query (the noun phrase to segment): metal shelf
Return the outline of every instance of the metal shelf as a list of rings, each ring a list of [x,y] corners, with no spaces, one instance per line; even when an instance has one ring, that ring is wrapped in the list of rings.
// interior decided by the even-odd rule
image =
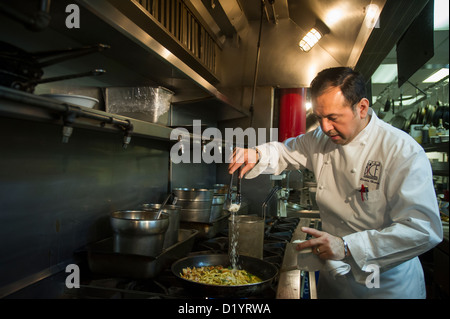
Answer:
[[[425,144],[421,146],[424,148],[425,152],[443,152],[448,154],[449,152],[449,142],[440,142],[442,143],[430,144]],[[449,163],[447,162],[439,162],[435,163],[431,163],[433,174],[439,176],[448,176],[449,174]]]
[[[117,115],[98,110],[81,107],[73,105],[67,103],[57,102],[51,99],[0,86],[0,115],[6,117],[11,117],[29,120],[41,121],[65,126],[67,125],[75,127],[113,132],[123,132],[125,136],[129,135],[169,141],[172,128],[157,124]],[[67,119],[69,114],[72,114],[71,120]]]
[[[33,33],[23,28],[18,21],[6,17],[1,26],[18,30],[12,35],[7,35],[3,40],[27,51],[31,52],[54,48],[53,43],[65,43],[57,47],[77,47],[101,42],[111,47],[93,57],[83,57],[45,71],[58,75],[67,69],[77,70],[99,65],[107,71],[99,80],[87,79],[79,84],[85,86],[85,82],[91,83],[87,86],[108,87],[125,86],[129,87],[142,86],[161,86],[175,93],[171,101],[178,108],[186,109],[201,117],[206,112],[216,114],[220,121],[248,116],[248,111],[230,96],[224,94],[218,89],[219,81],[214,74],[204,69],[201,63],[180,44],[175,41],[174,37],[161,27],[155,19],[138,5],[136,1],[96,0],[76,0],[79,7],[82,24],[80,28],[68,28],[65,23],[67,16],[64,8],[75,1],[61,0],[51,3],[51,21],[47,28],[38,33]],[[22,0],[7,5],[18,12],[29,14],[31,9],[25,5],[26,1]],[[42,45],[36,50],[36,43]],[[72,85],[77,80],[72,80]]]
[[[95,43],[100,39],[112,47],[104,55],[121,64],[125,65],[130,70],[156,84],[175,92],[172,102],[196,106],[200,113],[204,111],[205,105],[204,101],[208,101],[207,108],[218,110],[224,115],[224,119],[244,117],[248,115],[246,111],[232,101],[217,88],[219,80],[212,74],[204,69],[199,61],[192,57],[190,53],[174,40],[172,35],[159,26],[149,14],[142,10],[132,1],[119,1],[78,0],[84,25],[82,28],[75,30],[64,27],[65,15],[57,14],[53,15],[50,27],[62,35],[69,37],[81,43]],[[56,12],[64,12],[65,5],[71,1],[63,0],[51,4]]]
[[[440,143],[432,144],[428,144],[422,145],[422,146],[426,152],[449,152],[449,142],[444,142]]]
[[[171,139],[171,135],[174,128],[133,118],[109,113],[99,110],[82,107],[40,96],[0,86],[0,116],[43,122],[59,125],[63,126],[63,141],[68,142],[70,135],[64,136],[65,132],[74,128],[80,128],[115,133],[122,133],[124,136],[124,148],[126,148],[134,136],[165,141],[172,143],[177,143],[179,139]],[[180,134],[185,138],[188,138],[190,147],[196,143],[209,142],[210,140],[200,135],[190,132]],[[228,146],[222,139],[218,141],[223,146]]]

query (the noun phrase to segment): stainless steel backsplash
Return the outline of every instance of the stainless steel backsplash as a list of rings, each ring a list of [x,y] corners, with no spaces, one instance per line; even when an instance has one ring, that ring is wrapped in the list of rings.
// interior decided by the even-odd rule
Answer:
[[[114,210],[138,208],[141,203],[161,203],[169,190],[169,158],[170,142],[133,137],[132,142],[126,150],[122,149],[122,133],[107,133],[76,128],[68,144],[61,143],[61,126],[30,121],[11,119],[0,117],[0,140],[2,148],[0,159],[0,295],[4,296],[39,279],[62,270],[71,262],[75,251],[87,243],[111,236],[108,214]],[[180,164],[172,167],[173,187],[202,187],[215,184],[215,165],[198,164],[187,167]]]

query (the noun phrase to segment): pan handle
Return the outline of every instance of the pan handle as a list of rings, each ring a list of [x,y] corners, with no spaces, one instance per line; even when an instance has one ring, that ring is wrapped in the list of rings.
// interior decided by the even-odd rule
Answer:
[[[21,23],[27,28],[34,31],[41,31],[48,27],[51,19],[50,12],[50,0],[40,0],[40,10],[35,12],[31,15],[24,14],[18,10],[12,8],[5,4],[0,3],[0,12],[2,12]]]
[[[45,51],[32,53],[31,54],[34,58],[38,60],[48,58],[50,58],[39,63],[38,66],[42,68],[51,65],[64,61],[86,55],[92,53],[97,52],[101,52],[105,50],[110,48],[110,46],[105,44],[96,44],[96,45],[80,47],[81,48],[72,48],[60,50]]]
[[[91,76],[98,76],[103,74],[107,72],[106,71],[102,69],[95,69],[88,72],[81,73],[56,77],[49,78],[45,79],[37,79],[30,82],[33,84],[39,84],[64,80],[82,77]]]

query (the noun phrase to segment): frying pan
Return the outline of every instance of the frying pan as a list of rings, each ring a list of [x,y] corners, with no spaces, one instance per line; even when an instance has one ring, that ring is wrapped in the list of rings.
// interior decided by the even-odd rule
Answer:
[[[448,105],[440,105],[439,101],[437,104],[435,114],[434,112],[432,121],[434,126],[437,127],[438,127],[440,118],[441,119],[443,119],[443,125],[447,130],[449,127],[449,123],[448,125],[449,117],[449,109]]]
[[[13,45],[0,41],[0,85],[32,93],[37,84],[44,83],[86,76],[100,75],[106,72],[102,69],[98,69],[87,72],[76,74],[43,79],[41,78],[44,73],[42,68],[63,61],[95,52],[99,52],[109,48],[109,45],[100,44],[89,46],[50,51],[46,51],[33,53],[29,53]]]
[[[190,267],[215,266],[220,265],[224,267],[230,266],[230,257],[226,254],[210,254],[208,255],[202,255],[188,256],[173,263],[171,268],[173,273],[178,279],[182,281],[184,287],[189,290],[194,294],[205,297],[226,298],[249,297],[260,293],[270,287],[278,272],[277,268],[271,263],[253,257],[243,256],[239,256],[238,267],[245,270],[254,275],[260,278],[262,282],[247,285],[227,286],[223,286],[200,283],[184,279],[180,275],[183,268]]]
[[[412,125],[416,124],[417,114],[416,112],[412,112],[410,115],[409,119],[406,122],[404,128],[405,131],[408,132],[410,131],[411,125]]]
[[[424,120],[426,124],[427,124],[431,123],[436,110],[436,106],[429,104],[425,107],[425,113]]]
[[[418,108],[416,112],[416,120],[417,124],[424,124],[424,118],[426,111],[425,112],[425,107],[422,106]]]

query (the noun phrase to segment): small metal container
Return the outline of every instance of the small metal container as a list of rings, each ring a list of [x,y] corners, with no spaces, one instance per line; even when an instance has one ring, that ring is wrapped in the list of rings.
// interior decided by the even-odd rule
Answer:
[[[105,89],[105,100],[106,112],[125,116],[163,125],[168,125],[168,113],[174,93],[163,87],[144,87],[109,87]]]
[[[264,233],[265,219],[259,216],[245,215],[229,216],[229,255],[235,250],[239,257],[243,255],[263,259]],[[232,247],[232,245],[236,245],[236,247]]]
[[[175,188],[174,187],[173,192],[178,199],[179,200],[188,200],[192,202],[201,201],[212,201],[214,193],[214,191],[210,189],[196,188]]]
[[[169,225],[169,218],[168,214],[162,213],[159,219],[156,218],[157,211],[133,210],[122,210],[111,213],[110,218],[111,225],[114,233],[114,252],[121,253],[149,256],[156,256],[162,253],[165,235]]]

